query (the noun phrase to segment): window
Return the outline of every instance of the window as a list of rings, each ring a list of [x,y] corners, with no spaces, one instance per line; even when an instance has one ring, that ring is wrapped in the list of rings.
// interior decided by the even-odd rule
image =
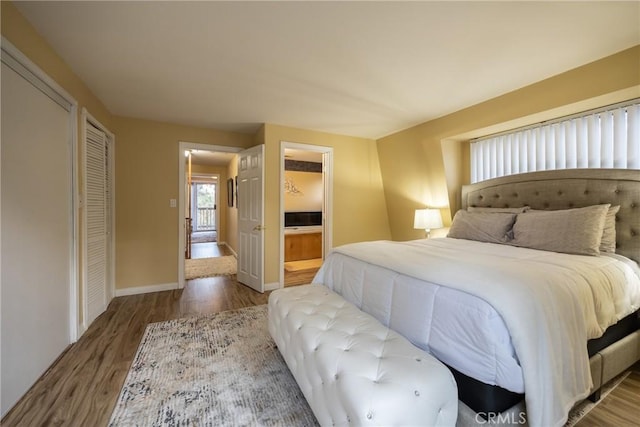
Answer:
[[[195,220],[193,232],[204,231],[216,231],[216,188],[217,184],[215,183],[196,182],[192,184],[192,188],[194,199],[194,203],[192,205],[195,211],[193,216],[191,217],[197,219]]]
[[[522,128],[472,141],[471,150],[471,183],[507,175],[544,170],[582,168],[605,168],[640,169],[640,98],[630,101]]]

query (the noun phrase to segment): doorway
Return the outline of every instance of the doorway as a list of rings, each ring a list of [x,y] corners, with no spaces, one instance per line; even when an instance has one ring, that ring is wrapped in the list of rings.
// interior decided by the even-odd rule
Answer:
[[[237,209],[227,203],[227,189],[225,184],[230,177],[235,175],[237,168],[237,153],[241,150],[234,147],[217,146],[184,142],[179,142],[179,194],[177,206],[178,210],[179,231],[178,248],[179,255],[178,278],[179,288],[184,288],[185,280],[201,279],[224,274],[235,274],[236,262],[235,236],[237,232]]]
[[[332,148],[319,146],[286,142],[281,142],[281,149],[281,258],[281,284],[285,287],[311,283],[322,263],[326,253],[331,247],[332,155]]]
[[[189,238],[190,246],[190,256],[186,258],[195,259],[222,256],[217,244],[218,240],[218,222],[219,217],[218,212],[219,203],[218,184],[220,178],[220,174],[208,175],[194,174],[191,179],[190,192],[190,206],[191,232]]]

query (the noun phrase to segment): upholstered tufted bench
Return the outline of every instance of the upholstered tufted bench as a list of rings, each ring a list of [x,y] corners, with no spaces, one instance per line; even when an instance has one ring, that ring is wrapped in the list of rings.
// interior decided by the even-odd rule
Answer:
[[[376,320],[322,285],[307,285],[273,291],[269,299],[269,331],[319,422],[324,426],[368,425],[373,426],[452,426],[456,423],[458,408],[457,387],[452,375],[445,366],[427,353],[419,349],[397,333],[385,327]]]

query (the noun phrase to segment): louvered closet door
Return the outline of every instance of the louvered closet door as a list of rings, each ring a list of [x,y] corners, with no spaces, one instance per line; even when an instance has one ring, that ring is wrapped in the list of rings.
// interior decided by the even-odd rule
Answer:
[[[85,275],[86,287],[85,326],[87,327],[107,308],[107,296],[109,248],[108,242],[109,222],[109,198],[108,185],[109,180],[108,155],[108,145],[105,133],[87,123],[86,130],[85,164],[86,194],[85,204],[86,214],[86,271]]]

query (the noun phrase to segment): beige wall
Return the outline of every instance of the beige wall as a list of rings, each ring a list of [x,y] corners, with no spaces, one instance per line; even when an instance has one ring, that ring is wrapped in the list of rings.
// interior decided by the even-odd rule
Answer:
[[[265,147],[265,283],[273,283],[279,280],[278,262],[280,251],[279,243],[280,209],[280,145],[281,141],[333,147],[334,164],[333,169],[333,245],[336,246],[352,242],[383,239],[390,239],[390,233],[375,140],[338,135],[269,124],[265,124]]]
[[[169,200],[178,198],[178,185],[179,161],[185,158],[179,152],[179,141],[205,144],[242,147],[251,146],[253,136],[249,135],[121,117],[115,117],[113,129],[116,135],[116,190],[116,285],[117,289],[173,283],[177,282],[178,256],[178,226],[178,209],[169,207]]]
[[[322,173],[314,172],[290,171],[285,171],[285,179],[289,179],[300,193],[284,193],[284,207],[286,212],[322,211],[323,207],[323,177]]]
[[[106,127],[111,129],[112,116],[103,104],[89,89],[84,83],[53,49],[46,40],[42,38],[25,18],[21,14],[10,1],[2,0],[1,5],[1,34],[71,95],[78,101],[78,120],[80,126],[80,115],[82,106]]]
[[[640,97],[640,45],[616,54],[449,115],[419,125],[378,140],[378,151],[392,236],[394,240],[408,240],[422,237],[422,231],[412,229],[413,213],[415,209],[427,206],[442,207],[445,224],[450,223],[450,206],[455,212],[460,196],[460,185],[469,182],[469,138],[485,135],[633,98]]]
[[[1,1],[0,6],[1,21],[0,26],[1,34],[76,100],[78,104],[78,128],[77,132],[78,149],[77,156],[78,188],[82,188],[84,178],[80,160],[83,156],[81,131],[82,127],[81,116],[83,107],[93,116],[112,132],[112,116],[103,104],[89,89],[44,39],[40,36],[26,19],[20,13],[10,1]],[[82,301],[83,278],[80,269],[80,263],[78,263],[78,297],[79,323],[83,322]],[[78,228],[80,234],[83,229],[82,212],[81,208],[78,212],[79,221]],[[78,249],[81,257],[84,249],[79,238],[78,243]]]
[[[226,215],[228,219],[227,223],[226,238],[226,242],[228,247],[237,254],[238,250],[238,220],[237,197],[234,195],[234,203],[233,207],[229,207],[226,198],[224,204],[226,211]],[[235,178],[238,173],[238,158],[236,155],[227,167],[226,171],[228,178],[234,178],[234,193],[235,191]]]
[[[178,249],[177,208],[169,208],[169,199],[178,197],[178,141],[243,147],[265,143],[265,226],[265,277],[267,284],[278,280],[280,184],[280,141],[296,142],[334,147],[334,246],[357,241],[393,238],[403,240],[422,237],[422,231],[412,229],[413,209],[427,205],[445,206],[445,222],[449,221],[449,205],[455,207],[461,184],[468,181],[468,138],[474,137],[609,103],[640,96],[640,46],[466,109],[376,141],[266,124],[254,135],[248,135],[113,116],[9,1],[1,1],[1,33],[76,99],[80,108],[84,107],[116,135],[116,287],[121,288],[172,283],[177,281]],[[237,251],[237,209],[227,210],[227,242]]]

